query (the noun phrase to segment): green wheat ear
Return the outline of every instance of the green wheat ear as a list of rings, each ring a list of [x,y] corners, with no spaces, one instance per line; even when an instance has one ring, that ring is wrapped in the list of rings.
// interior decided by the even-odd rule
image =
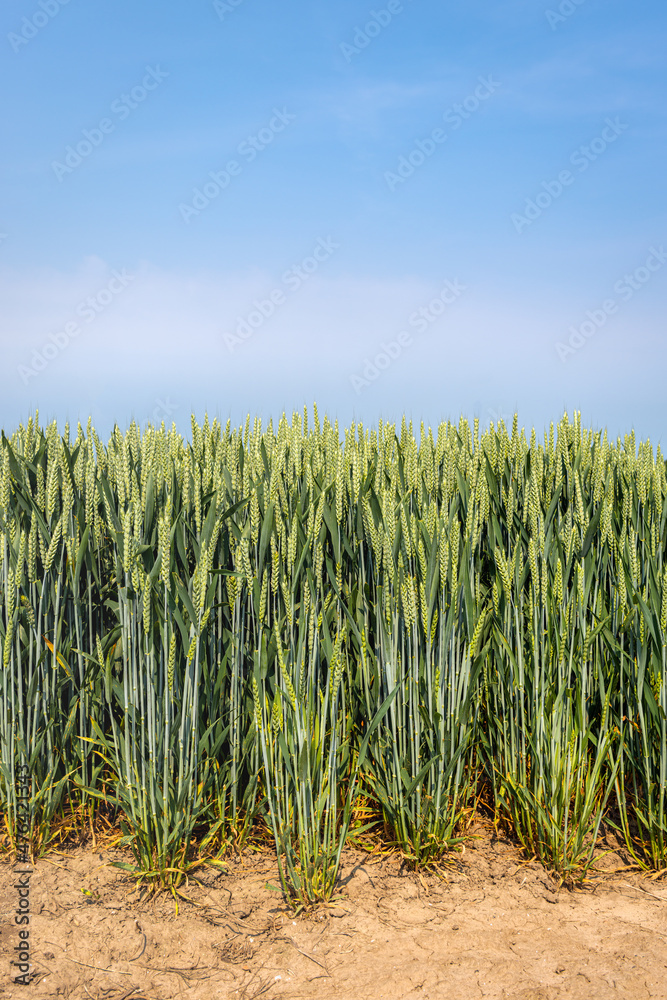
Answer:
[[[526,435],[514,413],[511,428],[465,420],[417,429],[406,420],[343,430],[315,407],[266,426],[248,416],[243,427],[191,419],[191,441],[173,427],[115,429],[104,445],[89,421],[71,437],[34,417],[0,442],[0,802],[12,843],[16,843],[16,767],[31,759],[32,847],[46,851],[70,810],[87,826],[111,804],[127,828],[137,878],[174,891],[195,865],[248,836],[259,813],[269,824],[280,860],[282,891],[300,907],[332,895],[342,845],[352,830],[359,788],[413,868],[438,867],[461,842],[480,795],[522,846],[570,884],[590,871],[601,822],[613,817],[634,863],[651,872],[667,869],[664,775],[667,771],[667,579],[667,468],[660,448],[583,427],[579,413]]]

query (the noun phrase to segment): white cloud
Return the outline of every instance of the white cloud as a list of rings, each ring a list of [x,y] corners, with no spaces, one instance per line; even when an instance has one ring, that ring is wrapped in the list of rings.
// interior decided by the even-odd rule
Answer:
[[[624,413],[644,404],[652,391],[643,375],[633,396],[628,344],[641,355],[643,342],[653,346],[658,329],[657,314],[649,309],[648,292],[620,313],[566,366],[557,361],[554,344],[583,313],[579,303],[540,300],[525,288],[515,294],[482,275],[443,274],[439,283],[412,276],[374,280],[326,271],[326,263],[297,290],[289,290],[278,275],[257,270],[232,274],[167,272],[144,262],[132,272],[133,278],[90,323],[81,319],[76,308],[108,287],[115,268],[97,258],[88,258],[74,271],[5,272],[0,278],[0,290],[5,306],[0,326],[0,347],[5,378],[0,421],[9,430],[39,405],[40,415],[85,422],[90,412],[101,434],[117,420],[122,427],[132,418],[150,420],[158,400],[172,401],[164,418],[186,431],[191,410],[240,419],[246,413],[288,412],[316,400],[346,423],[355,414],[369,420],[407,411],[433,421],[457,412],[510,412],[518,405],[526,420],[558,419],[565,405],[594,407],[609,420],[609,405],[622,398]],[[379,377],[357,394],[350,379],[404,330],[412,341]],[[78,318],[80,331],[37,375],[23,382],[17,366],[30,366],[33,348],[42,351],[53,335]],[[421,332],[409,317],[435,300],[445,279],[458,279],[469,287]],[[237,330],[239,324],[280,289],[285,300],[230,354],[222,335]],[[635,331],[638,304],[642,337]],[[605,372],[597,383],[590,375]],[[593,297],[583,308],[597,305]],[[654,373],[665,366],[655,362]]]

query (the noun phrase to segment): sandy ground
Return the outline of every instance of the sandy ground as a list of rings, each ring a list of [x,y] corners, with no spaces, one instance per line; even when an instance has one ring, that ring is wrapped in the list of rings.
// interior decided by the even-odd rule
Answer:
[[[379,858],[352,850],[343,853],[341,901],[295,919],[269,883],[278,884],[277,865],[268,849],[230,860],[227,872],[207,870],[199,887],[191,883],[177,917],[171,896],[144,898],[127,878],[107,861],[129,858],[121,852],[78,849],[39,861],[30,879],[32,981],[28,987],[13,983],[10,962],[19,938],[14,916],[18,893],[10,864],[0,861],[0,998],[93,998],[101,1000],[249,998],[329,998],[434,1000],[438,998],[516,998],[531,1000],[667,998],[667,884],[624,871],[606,874],[581,891],[557,891],[541,865],[524,861],[512,843],[495,839],[489,827],[480,827],[481,838],[456,857],[445,881],[433,876],[420,879],[406,870],[398,856]],[[623,865],[619,855],[604,858],[606,868]]]

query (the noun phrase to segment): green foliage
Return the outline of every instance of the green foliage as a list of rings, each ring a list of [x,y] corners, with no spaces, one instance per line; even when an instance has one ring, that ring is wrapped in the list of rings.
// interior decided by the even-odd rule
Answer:
[[[565,416],[540,442],[513,428],[445,423],[416,437],[411,424],[354,425],[343,434],[315,409],[312,429],[306,411],[263,429],[259,420],[238,429],[193,420],[191,441],[163,427],[115,429],[105,446],[89,423],[71,438],[33,418],[0,444],[0,802],[9,845],[17,846],[17,766],[29,765],[30,847],[37,854],[52,844],[67,811],[92,816],[101,801],[120,813],[138,877],[175,889],[194,864],[246,839],[256,818],[264,817],[275,838],[284,895],[297,907],[331,897],[360,782],[375,797],[393,841],[413,867],[435,866],[462,839],[482,781],[490,786],[498,819],[565,882],[583,878],[593,862],[600,822],[615,819],[637,864],[654,871],[667,868],[667,684],[667,480],[664,457],[630,435],[614,443]]]

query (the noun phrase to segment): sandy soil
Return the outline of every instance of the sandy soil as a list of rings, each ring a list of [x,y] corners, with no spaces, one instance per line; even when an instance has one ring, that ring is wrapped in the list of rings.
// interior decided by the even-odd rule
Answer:
[[[531,1000],[667,998],[667,884],[626,871],[607,873],[582,891],[557,891],[540,864],[525,862],[511,842],[495,839],[489,827],[479,827],[480,839],[458,856],[445,881],[432,876],[421,879],[406,871],[398,856],[381,858],[347,850],[341,872],[344,900],[293,920],[280,895],[266,887],[278,883],[276,860],[267,849],[231,860],[226,873],[208,869],[199,887],[191,883],[177,917],[171,896],[143,898],[126,876],[108,865],[108,860],[130,859],[120,851],[75,850],[39,861],[30,879],[32,984],[27,988],[13,982],[10,963],[19,934],[13,921],[17,897],[11,865],[0,862],[0,998],[93,998],[101,1000],[249,998],[329,998],[434,1000],[438,998],[516,998]],[[622,857],[610,854],[603,862],[607,868],[622,866]]]

